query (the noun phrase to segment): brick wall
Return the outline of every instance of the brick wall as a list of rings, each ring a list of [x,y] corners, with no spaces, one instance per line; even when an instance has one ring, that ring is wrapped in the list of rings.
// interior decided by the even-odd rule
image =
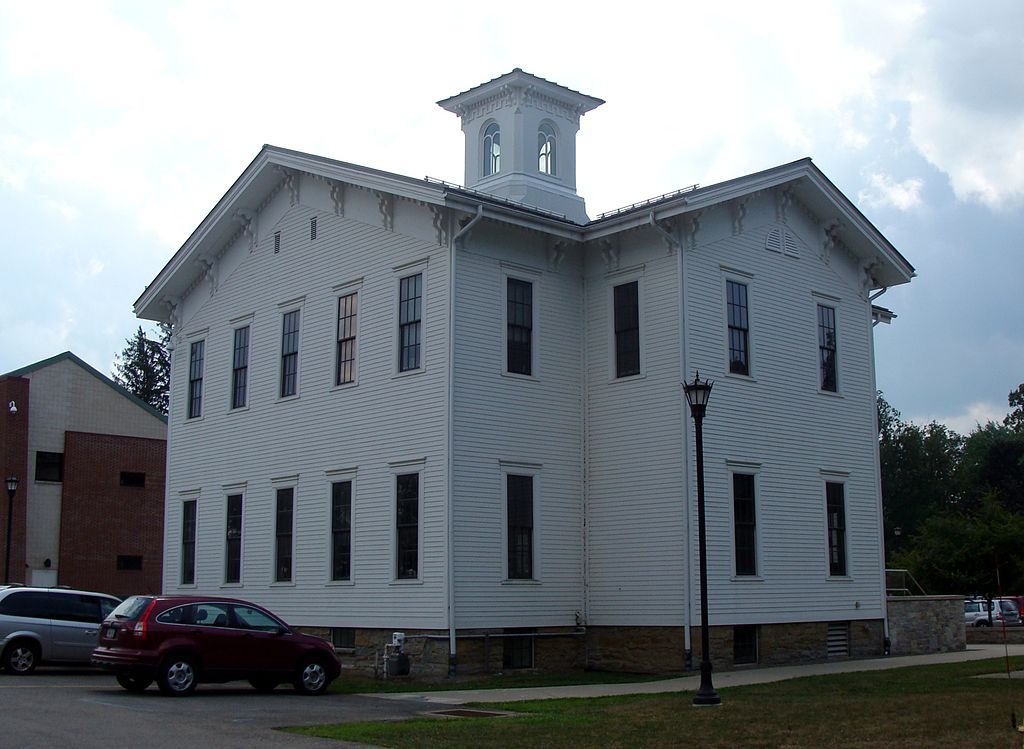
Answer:
[[[14,497],[11,530],[10,567],[9,582],[25,582],[26,497],[28,488],[34,477],[29,471],[28,454],[29,396],[30,383],[28,379],[19,377],[0,377],[0,583],[7,560],[6,536],[8,523],[8,495],[2,482],[9,476],[16,476],[19,480],[19,486]],[[9,404],[12,400],[16,403],[17,414],[10,413]]]
[[[61,509],[59,584],[122,595],[161,592],[166,443],[162,440],[67,431],[65,438],[64,475]],[[122,471],[145,475],[143,487],[122,485]],[[118,569],[120,556],[123,566],[132,567],[141,556],[141,569]]]

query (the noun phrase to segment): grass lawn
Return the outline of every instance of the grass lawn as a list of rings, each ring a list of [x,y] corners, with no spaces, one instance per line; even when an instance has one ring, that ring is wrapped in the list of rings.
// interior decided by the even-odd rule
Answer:
[[[606,684],[633,683],[660,680],[668,677],[614,672],[590,671],[561,674],[529,673],[509,673],[494,675],[463,677],[455,680],[443,679],[427,681],[404,678],[376,679],[370,676],[344,674],[330,685],[330,691],[345,694],[421,692],[475,689],[529,688],[587,684]]]
[[[1024,679],[972,679],[977,674],[1004,672],[1002,659],[796,679],[784,682],[720,689],[723,705],[716,708],[692,708],[692,693],[588,699],[549,700],[487,705],[520,714],[513,717],[441,719],[425,718],[402,722],[354,724],[288,729],[298,733],[402,749],[425,747],[444,749],[507,749],[540,747],[544,749],[710,747],[759,748],[881,747],[899,749],[926,747],[982,747],[989,749],[1019,749],[1023,737],[1011,728],[1011,711],[1024,721]],[[1013,658],[1011,668],[1024,669],[1024,658]]]

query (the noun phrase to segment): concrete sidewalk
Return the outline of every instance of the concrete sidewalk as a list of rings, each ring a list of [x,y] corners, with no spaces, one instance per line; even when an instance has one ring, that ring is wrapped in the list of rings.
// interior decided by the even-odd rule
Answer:
[[[846,660],[791,666],[748,669],[714,673],[715,689],[751,684],[773,682],[808,676],[893,669],[902,667],[1001,658],[1008,652],[1012,655],[1024,655],[1024,645],[977,644],[962,651],[914,656],[887,657],[861,660]],[[699,674],[648,682],[620,684],[590,684],[550,687],[471,690],[455,690],[439,692],[376,694],[371,696],[380,698],[407,701],[420,701],[429,705],[459,705],[476,702],[509,702],[544,699],[593,697],[695,691],[699,684]]]

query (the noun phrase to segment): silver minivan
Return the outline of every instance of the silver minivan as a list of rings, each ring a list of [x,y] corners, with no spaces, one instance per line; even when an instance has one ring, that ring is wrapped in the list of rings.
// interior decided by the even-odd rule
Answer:
[[[40,662],[89,664],[92,651],[97,645],[99,627],[102,620],[120,604],[119,599],[103,593],[59,588],[44,588],[13,586],[0,586],[0,664],[9,674],[30,674]]]

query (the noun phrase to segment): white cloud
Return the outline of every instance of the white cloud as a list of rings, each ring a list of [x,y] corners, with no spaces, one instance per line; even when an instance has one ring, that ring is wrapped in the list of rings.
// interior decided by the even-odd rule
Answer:
[[[1007,413],[1006,407],[987,402],[975,402],[968,405],[962,413],[942,416],[915,417],[908,420],[920,425],[926,424],[935,421],[962,435],[967,436],[979,426],[983,426],[990,421],[1001,422]]]
[[[869,189],[862,189],[858,194],[858,204],[874,208],[892,206],[902,211],[906,211],[922,206],[921,193],[924,183],[920,178],[909,178],[897,183],[890,175],[883,173],[873,173],[868,176]]]

